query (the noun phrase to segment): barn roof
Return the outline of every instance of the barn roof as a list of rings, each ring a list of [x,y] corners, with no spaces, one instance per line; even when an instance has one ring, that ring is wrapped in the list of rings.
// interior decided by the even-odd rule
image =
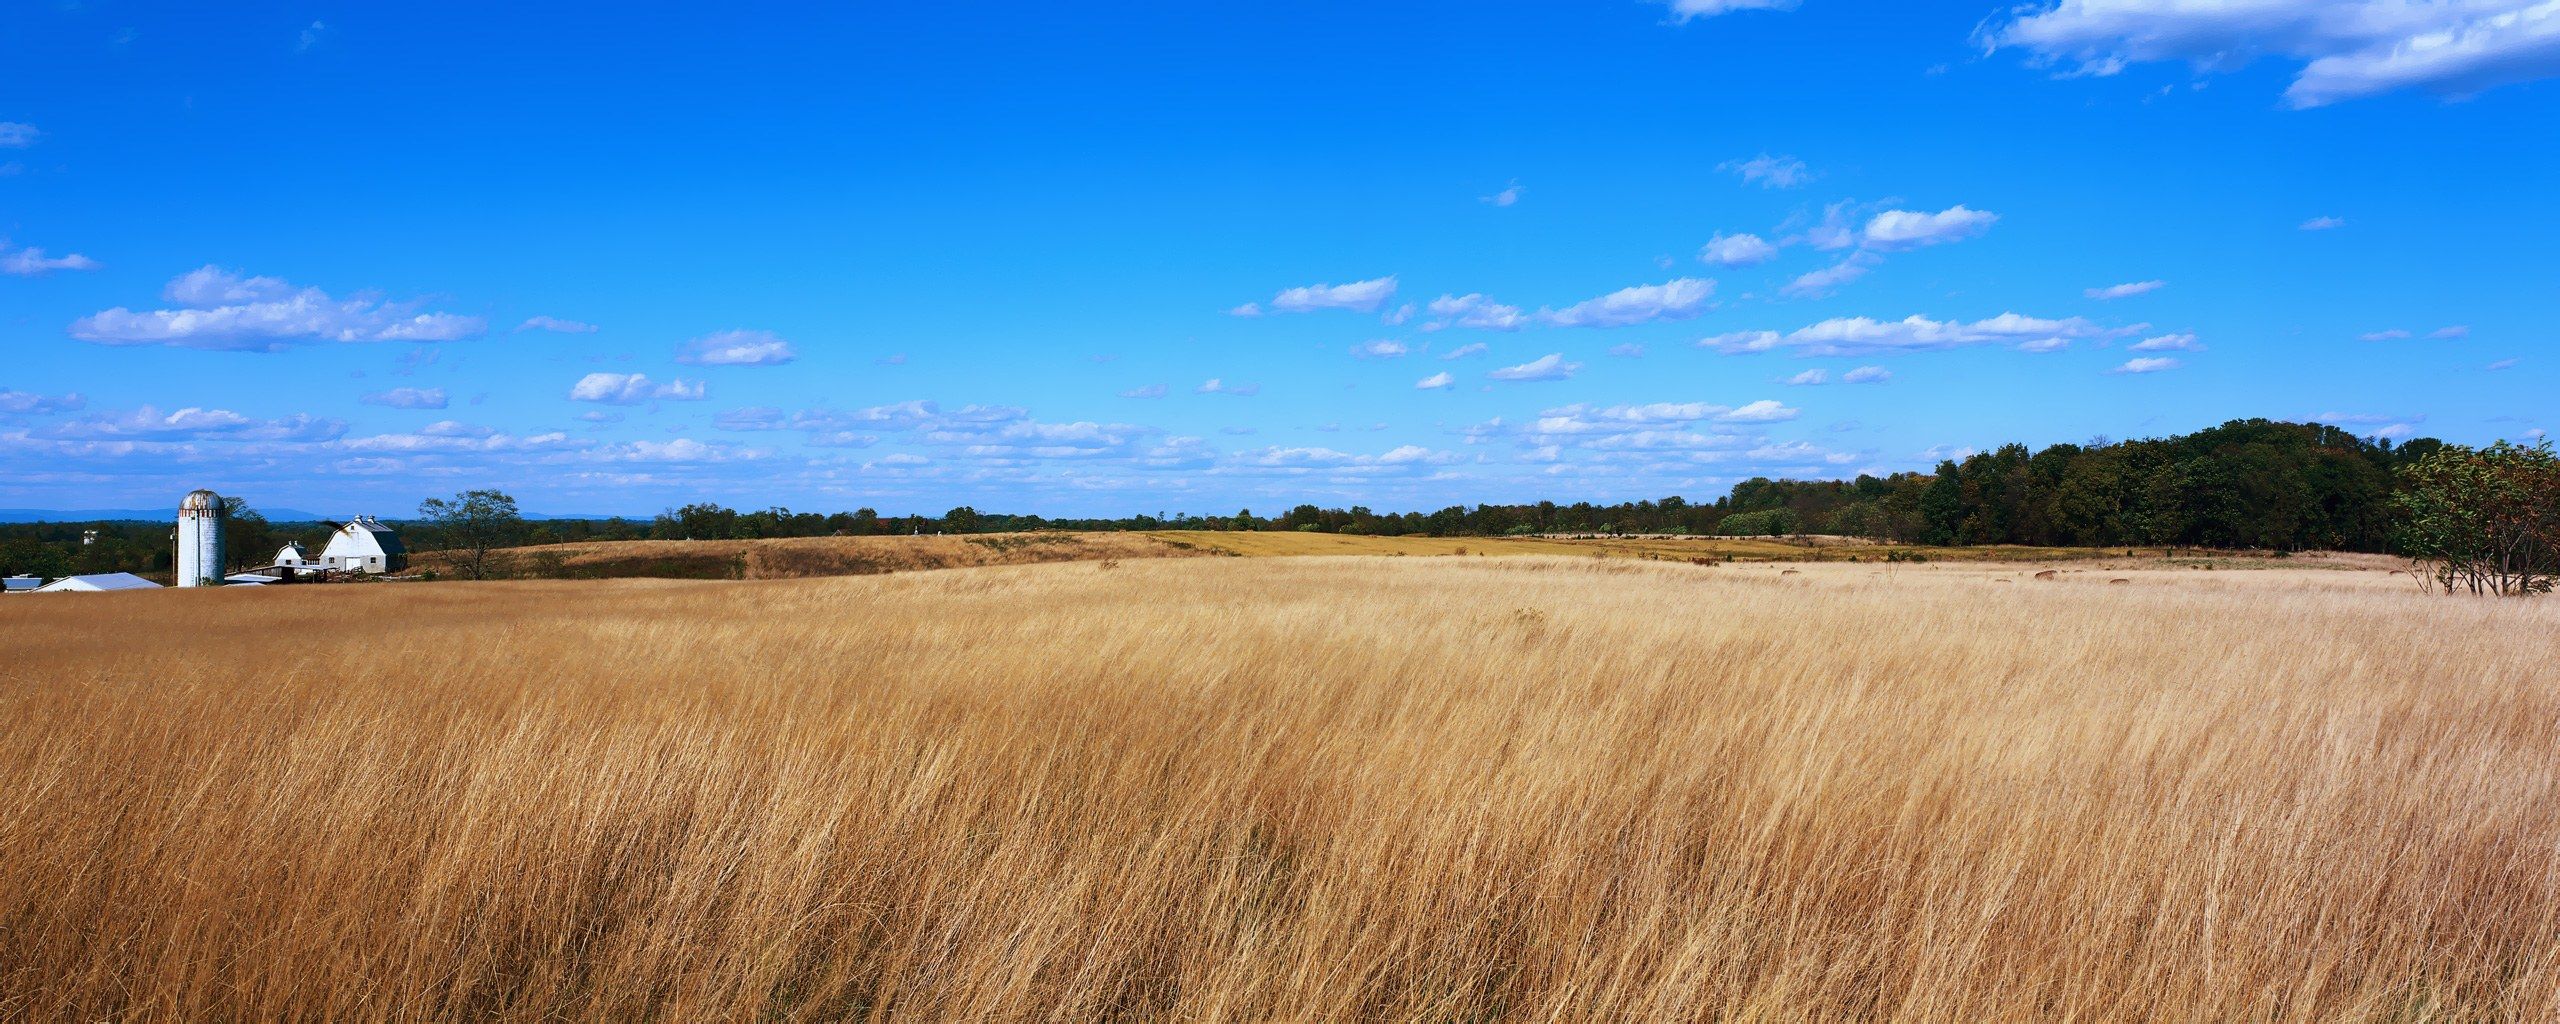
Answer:
[[[89,591],[111,591],[153,589],[160,589],[161,585],[130,573],[117,572],[112,573],[80,575],[61,578],[40,588],[38,592]]]

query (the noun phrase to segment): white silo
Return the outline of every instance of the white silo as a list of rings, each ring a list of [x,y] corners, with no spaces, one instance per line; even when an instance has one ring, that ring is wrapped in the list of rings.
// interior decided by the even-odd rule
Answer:
[[[186,494],[179,508],[176,535],[176,585],[180,587],[219,585],[224,575],[222,525],[225,512],[222,498],[211,490],[199,489]]]

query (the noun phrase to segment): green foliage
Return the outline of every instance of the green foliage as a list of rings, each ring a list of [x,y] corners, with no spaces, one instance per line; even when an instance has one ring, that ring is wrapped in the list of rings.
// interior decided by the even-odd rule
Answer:
[[[2393,535],[2396,546],[2416,563],[2421,579],[2448,594],[2463,590],[2476,594],[2521,595],[2550,592],[2560,575],[2560,461],[2548,440],[2527,448],[2502,441],[2482,450],[2447,444],[2431,450],[2400,469],[2400,488],[2392,503],[2398,519]]]
[[[420,522],[426,527],[420,540],[457,552],[456,570],[466,579],[490,579],[502,574],[501,560],[491,558],[491,550],[517,543],[525,526],[513,497],[491,488],[460,492],[452,499],[427,499],[419,505]]]
[[[1719,531],[1724,536],[1756,536],[1779,537],[1801,532],[1801,519],[1790,509],[1778,508],[1730,515],[1722,520]]]

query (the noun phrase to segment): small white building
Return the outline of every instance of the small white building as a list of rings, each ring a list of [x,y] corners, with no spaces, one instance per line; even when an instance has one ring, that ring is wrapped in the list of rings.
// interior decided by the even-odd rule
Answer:
[[[150,589],[161,589],[161,585],[130,573],[117,572],[64,577],[38,588],[36,592],[101,592]]]
[[[272,566],[296,569],[305,569],[311,567],[312,563],[303,547],[297,541],[287,543],[276,553]]]
[[[317,567],[328,570],[379,573],[397,571],[406,567],[405,549],[395,531],[371,516],[358,516],[338,528],[323,550]]]

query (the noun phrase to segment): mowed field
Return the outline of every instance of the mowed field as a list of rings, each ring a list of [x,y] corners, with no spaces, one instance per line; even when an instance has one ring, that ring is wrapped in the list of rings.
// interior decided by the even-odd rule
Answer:
[[[2114,570],[2032,579],[2033,565],[1699,564],[1583,556],[1141,559],[762,582],[619,579],[0,598],[0,1020],[2536,1021],[2560,1015],[2560,603],[2429,599],[2384,572]]]

